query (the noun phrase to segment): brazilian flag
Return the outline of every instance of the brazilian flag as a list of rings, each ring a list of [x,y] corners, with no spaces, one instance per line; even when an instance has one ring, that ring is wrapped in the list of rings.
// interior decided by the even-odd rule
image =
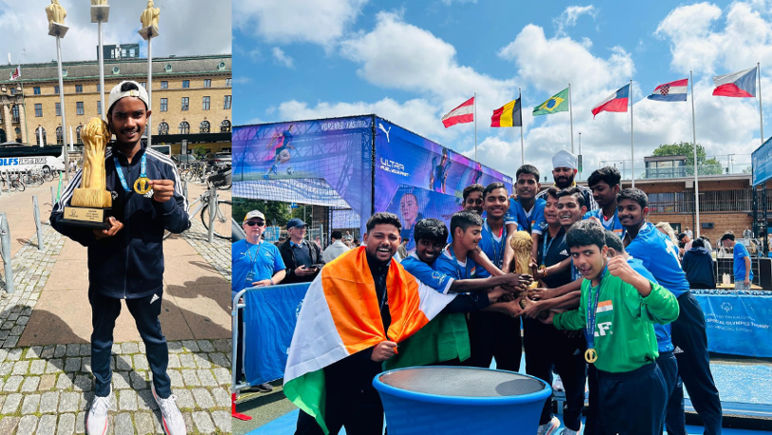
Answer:
[[[568,88],[565,89],[557,93],[541,104],[533,109],[533,116],[540,115],[550,114],[563,111],[568,111]]]

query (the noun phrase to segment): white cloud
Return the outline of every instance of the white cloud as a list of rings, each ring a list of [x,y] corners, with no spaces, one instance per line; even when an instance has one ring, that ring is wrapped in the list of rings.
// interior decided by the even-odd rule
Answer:
[[[274,47],[272,51],[273,56],[276,61],[280,64],[288,68],[294,68],[294,62],[293,58],[287,55],[282,49],[278,47]]]
[[[416,92],[430,98],[447,111],[469,98],[476,91],[479,97],[478,103],[484,102],[490,106],[503,104],[514,96],[514,83],[510,80],[500,80],[477,72],[471,67],[458,64],[454,47],[428,31],[407,23],[399,16],[393,13],[382,12],[377,15],[375,28],[370,33],[361,33],[341,42],[341,54],[360,65],[357,72],[360,77],[369,82],[379,86]]]
[[[467,3],[476,4],[478,0],[442,0],[442,3],[447,6],[450,6],[454,4],[469,4]]]
[[[318,0],[311,3],[304,0],[235,0],[233,6],[233,25],[245,33],[256,35],[272,43],[309,42],[324,46],[328,48],[342,35],[347,27],[354,22],[367,0]]]
[[[201,0],[159,0],[154,3],[161,9],[159,24],[160,36],[153,40],[153,56],[205,54],[222,54],[231,52],[231,14],[230,1],[212,2]],[[12,2],[8,0],[0,0],[0,26],[3,30],[3,36],[0,40],[0,52],[3,62],[7,60],[6,53],[10,52],[14,62],[24,63],[35,62],[47,62],[56,59],[56,49],[55,38],[48,35],[47,20],[42,2]],[[70,29],[62,40],[62,56],[64,61],[87,60],[96,60],[97,24],[90,22],[90,8],[87,2],[68,0],[61,0],[60,4],[68,11],[65,23]],[[147,46],[137,32],[140,26],[139,16],[145,7],[145,2],[127,2],[121,1],[110,4],[109,22],[103,24],[103,44],[139,43],[144,57]],[[191,31],[191,29],[207,29],[204,31]]]
[[[772,61],[772,22],[769,18],[769,10],[759,8],[764,2],[748,3],[737,2],[729,6],[725,16],[725,21],[721,22],[722,10],[709,2],[679,7],[670,12],[659,24],[655,34],[670,41],[672,57],[671,65],[674,70],[685,73],[692,69],[697,73],[712,74],[719,74],[750,67],[758,62],[768,66]]]
[[[565,34],[565,30],[566,28],[575,26],[578,19],[585,14],[595,18],[597,11],[592,4],[585,6],[569,6],[562,12],[560,16],[554,19],[553,21],[557,29],[557,34],[561,35]]]
[[[597,57],[588,50],[593,44],[585,37],[581,43],[568,37],[560,37],[546,38],[543,28],[529,23],[522,29],[515,39],[500,50],[498,54],[501,58],[512,61],[516,65],[519,78],[534,85],[535,90],[551,94],[565,88],[570,81],[577,85],[573,95],[575,101],[591,94],[597,94],[631,78],[635,70],[631,55],[620,47],[613,47],[607,59]]]

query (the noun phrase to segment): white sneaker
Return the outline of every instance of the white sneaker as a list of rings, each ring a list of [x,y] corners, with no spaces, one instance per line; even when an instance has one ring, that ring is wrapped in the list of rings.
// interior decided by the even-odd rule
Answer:
[[[551,420],[547,423],[540,425],[537,430],[537,435],[550,435],[554,433],[560,426],[560,422],[557,417],[553,416]]]
[[[105,397],[95,396],[92,403],[86,418],[86,433],[89,435],[103,435],[107,432],[108,424],[108,412],[111,405],[110,395]]]
[[[154,398],[158,405],[162,415],[162,420],[164,429],[167,435],[186,435],[186,426],[182,415],[176,404],[176,396],[172,394],[168,398],[164,399],[159,397],[156,392],[154,386],[151,386],[151,390]]]

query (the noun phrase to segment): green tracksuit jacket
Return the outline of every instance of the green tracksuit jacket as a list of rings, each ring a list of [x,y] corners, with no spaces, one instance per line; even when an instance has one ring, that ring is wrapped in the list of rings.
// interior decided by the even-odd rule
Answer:
[[[645,298],[631,285],[605,271],[599,287],[592,287],[590,280],[585,279],[582,284],[579,309],[555,315],[553,321],[555,328],[575,330],[585,328],[588,302],[592,293],[599,292],[594,339],[598,358],[595,364],[597,369],[616,373],[632,371],[656,360],[658,356],[656,337],[652,322],[664,324],[674,321],[678,317],[679,311],[678,303],[673,294],[658,284],[652,283],[652,292]]]

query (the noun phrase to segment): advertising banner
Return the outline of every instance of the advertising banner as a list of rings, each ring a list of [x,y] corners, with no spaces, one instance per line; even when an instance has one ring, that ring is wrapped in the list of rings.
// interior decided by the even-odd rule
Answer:
[[[511,192],[512,179],[499,172],[483,166],[464,156],[376,116],[375,159],[375,180],[374,207],[375,211],[388,211],[399,215],[402,225],[402,239],[408,241],[407,249],[410,253],[414,248],[412,237],[413,226],[419,220],[425,218],[437,218],[448,224],[452,214],[462,209],[462,192],[465,187],[476,183],[484,186],[495,181],[502,181]]]
[[[719,353],[757,357],[772,357],[772,332],[770,328],[772,321],[772,297],[766,294],[770,292],[750,291],[699,290],[693,291],[704,312],[705,316],[709,351]]]
[[[752,185],[756,186],[772,178],[772,137],[771,137],[752,153]]]
[[[244,370],[247,382],[251,385],[256,385],[282,378],[284,373],[287,357],[287,352],[292,339],[302,301],[310,283],[301,283],[249,289],[244,295],[245,306],[243,319],[245,323]]]

